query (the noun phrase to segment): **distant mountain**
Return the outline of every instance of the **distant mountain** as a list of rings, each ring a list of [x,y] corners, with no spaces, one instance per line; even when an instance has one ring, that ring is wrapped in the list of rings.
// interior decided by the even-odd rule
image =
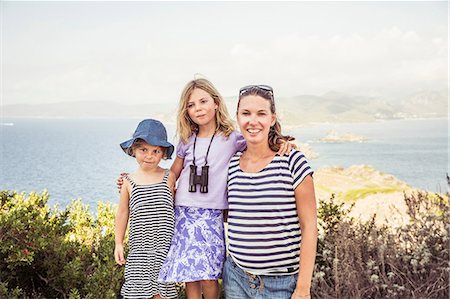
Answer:
[[[331,122],[374,121],[378,115],[394,115],[395,109],[392,105],[381,99],[357,96],[347,96],[339,94],[328,94],[323,96],[304,95],[278,101],[277,106],[283,123],[290,123]]]
[[[388,100],[380,97],[370,96],[355,96],[334,92],[330,92],[321,96],[309,95],[305,95],[277,100],[277,106],[278,112],[283,124],[293,125],[297,125],[305,123],[324,122],[349,122],[372,121],[379,119],[397,119],[420,118],[447,117],[448,115],[447,93],[444,91],[440,92],[422,92],[414,94],[404,99],[394,100]]]
[[[133,118],[140,118],[157,117],[166,121],[173,121],[176,107],[169,103],[131,105],[121,104],[116,102],[100,101],[78,101],[74,102],[53,103],[36,105],[26,104],[6,105],[2,107],[4,117],[34,117],[67,118],[88,118],[92,117],[99,118],[112,118],[116,117]]]
[[[442,91],[438,92],[434,91],[435,92],[420,92],[413,95],[401,101],[401,106],[399,110],[406,114],[407,116],[412,117],[432,117],[447,116],[448,108],[448,95],[446,91]]]
[[[311,95],[304,95],[286,98],[277,98],[276,102],[279,116],[283,125],[295,126],[307,123],[324,122],[350,122],[373,121],[379,119],[397,119],[443,117],[448,117],[447,91],[437,91],[416,93],[402,99],[390,100],[380,97],[372,96],[348,95],[336,92],[329,92],[321,96]],[[141,118],[154,117],[166,122],[175,122],[177,107],[176,103],[168,103],[129,105],[114,102],[88,101],[33,105],[27,104],[5,105],[1,107],[4,117],[52,117],[75,118],[103,117],[108,118],[120,117]],[[237,100],[230,97],[225,99],[230,115],[235,116]]]

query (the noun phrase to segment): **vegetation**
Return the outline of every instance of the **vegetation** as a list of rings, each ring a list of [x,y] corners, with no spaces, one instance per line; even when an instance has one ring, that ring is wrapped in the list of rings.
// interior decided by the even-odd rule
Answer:
[[[348,202],[352,202],[358,199],[366,197],[370,195],[372,195],[380,193],[390,193],[402,191],[402,187],[388,187],[372,186],[370,187],[363,188],[357,189],[352,189],[346,192],[342,195],[340,196],[344,201]]]
[[[115,298],[115,294],[122,284],[123,270],[115,265],[113,254],[114,242],[114,213],[110,204],[99,203],[97,209],[97,217],[93,217],[88,211],[88,207],[79,201],[75,201],[63,211],[59,211],[55,208],[50,210],[47,204],[48,194],[44,192],[40,195],[32,193],[27,196],[23,193],[19,194],[9,191],[0,191],[0,297],[17,298]]]
[[[401,227],[393,228],[387,224],[376,227],[373,216],[371,221],[363,223],[348,216],[350,209],[332,199],[319,202],[319,244],[312,292],[314,298],[449,298],[448,273],[449,267],[448,228],[449,222],[448,195],[418,193],[405,197],[410,220]],[[117,298],[123,281],[123,268],[115,265],[113,254],[114,246],[114,208],[109,204],[98,203],[96,216],[92,215],[86,205],[77,200],[63,210],[47,207],[48,193],[19,194],[13,191],[0,191],[0,298]],[[184,289],[179,285],[179,298],[185,298]]]
[[[313,297],[322,298],[449,298],[448,280],[449,262],[448,232],[449,224],[448,195],[430,194],[418,192],[409,196],[405,195],[404,199],[407,206],[408,222],[399,227],[393,227],[388,224],[375,226],[376,214],[367,222],[360,222],[348,216],[351,208],[345,208],[344,204],[337,204],[333,198],[329,201],[320,201],[319,212],[320,229],[316,268],[313,279]]]

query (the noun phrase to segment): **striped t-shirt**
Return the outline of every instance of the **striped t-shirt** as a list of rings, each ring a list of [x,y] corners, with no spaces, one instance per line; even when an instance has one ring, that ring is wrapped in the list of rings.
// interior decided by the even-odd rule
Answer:
[[[264,168],[256,173],[248,173],[241,171],[239,163],[242,153],[235,154],[230,161],[228,177],[228,195],[229,205],[228,228],[228,252],[239,267],[250,273],[260,275],[286,275],[298,273],[299,263],[301,233],[297,214],[294,190],[303,180],[306,176],[314,174],[303,154],[297,150],[292,150],[288,156],[275,155],[274,159]]]

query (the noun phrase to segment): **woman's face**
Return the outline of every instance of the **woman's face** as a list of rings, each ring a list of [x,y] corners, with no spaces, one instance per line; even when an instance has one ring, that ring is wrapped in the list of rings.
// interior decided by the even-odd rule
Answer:
[[[241,131],[248,144],[253,144],[268,143],[268,138],[270,127],[274,125],[276,120],[276,115],[271,112],[270,107],[270,101],[258,95],[248,95],[240,99],[237,115],[237,120]]]

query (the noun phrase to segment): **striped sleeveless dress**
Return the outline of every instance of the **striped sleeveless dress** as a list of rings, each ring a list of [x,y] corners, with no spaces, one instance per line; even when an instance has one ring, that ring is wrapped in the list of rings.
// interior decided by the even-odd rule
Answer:
[[[168,253],[174,229],[174,219],[173,198],[169,187],[167,183],[169,171],[165,169],[165,173],[162,182],[146,185],[137,185],[128,175],[126,178],[130,183],[132,187],[131,196],[129,203],[130,222],[129,235],[129,253],[126,260],[125,271],[125,282],[121,290],[121,295],[125,298],[151,298],[157,294],[165,298],[173,298],[177,297],[177,292],[174,283],[161,283],[157,281],[161,267]]]

